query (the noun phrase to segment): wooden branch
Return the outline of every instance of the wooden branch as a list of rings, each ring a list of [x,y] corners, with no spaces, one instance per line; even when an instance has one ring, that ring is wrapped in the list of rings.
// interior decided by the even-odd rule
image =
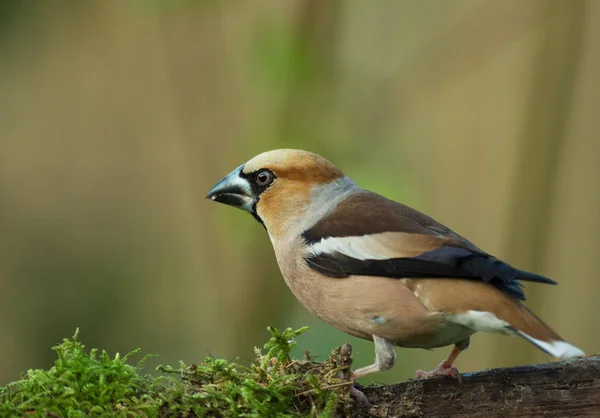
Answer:
[[[482,371],[463,375],[463,380],[461,384],[450,378],[439,378],[420,380],[413,380],[395,385],[378,387],[368,387],[363,390],[373,406],[368,410],[356,410],[357,416],[402,417],[490,417],[543,416],[556,417],[579,416],[600,416],[600,356],[593,356],[588,358],[552,363]]]

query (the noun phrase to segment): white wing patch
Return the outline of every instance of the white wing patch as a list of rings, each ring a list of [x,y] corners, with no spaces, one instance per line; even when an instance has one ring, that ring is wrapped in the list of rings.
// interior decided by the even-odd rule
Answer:
[[[390,244],[389,239],[384,233],[370,235],[343,237],[332,237],[326,238],[312,245],[310,250],[314,255],[325,254],[332,254],[337,252],[350,257],[361,260],[382,260],[401,257],[404,255],[398,253],[398,250],[393,248]]]

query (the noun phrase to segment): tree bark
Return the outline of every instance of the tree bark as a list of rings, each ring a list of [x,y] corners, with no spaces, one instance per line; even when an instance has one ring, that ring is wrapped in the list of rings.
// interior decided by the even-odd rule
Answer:
[[[414,380],[390,386],[364,388],[364,392],[371,403],[371,409],[356,409],[356,416],[403,417],[485,417],[500,416],[504,417],[541,416],[555,417],[578,416],[600,416],[600,356],[593,356],[588,358],[552,363],[482,371],[463,375],[462,384],[450,378],[436,378],[421,380]]]

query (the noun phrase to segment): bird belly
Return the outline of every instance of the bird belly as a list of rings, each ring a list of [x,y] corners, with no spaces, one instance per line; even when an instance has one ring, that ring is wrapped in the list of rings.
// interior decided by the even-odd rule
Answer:
[[[430,348],[451,345],[466,338],[474,332],[462,326],[445,321],[443,314],[432,312],[425,307],[405,284],[403,280],[365,276],[352,276],[345,278],[333,278],[320,275],[307,268],[295,270],[292,275],[282,269],[286,282],[299,301],[312,313],[325,322],[342,331],[355,337],[372,340],[374,335],[384,338],[401,347]]]

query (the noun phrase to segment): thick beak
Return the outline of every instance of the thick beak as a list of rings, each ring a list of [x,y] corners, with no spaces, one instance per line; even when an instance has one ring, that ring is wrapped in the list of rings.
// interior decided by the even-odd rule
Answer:
[[[255,200],[249,183],[241,174],[244,165],[241,165],[216,184],[209,192],[206,197],[208,199],[242,209],[252,213]]]

